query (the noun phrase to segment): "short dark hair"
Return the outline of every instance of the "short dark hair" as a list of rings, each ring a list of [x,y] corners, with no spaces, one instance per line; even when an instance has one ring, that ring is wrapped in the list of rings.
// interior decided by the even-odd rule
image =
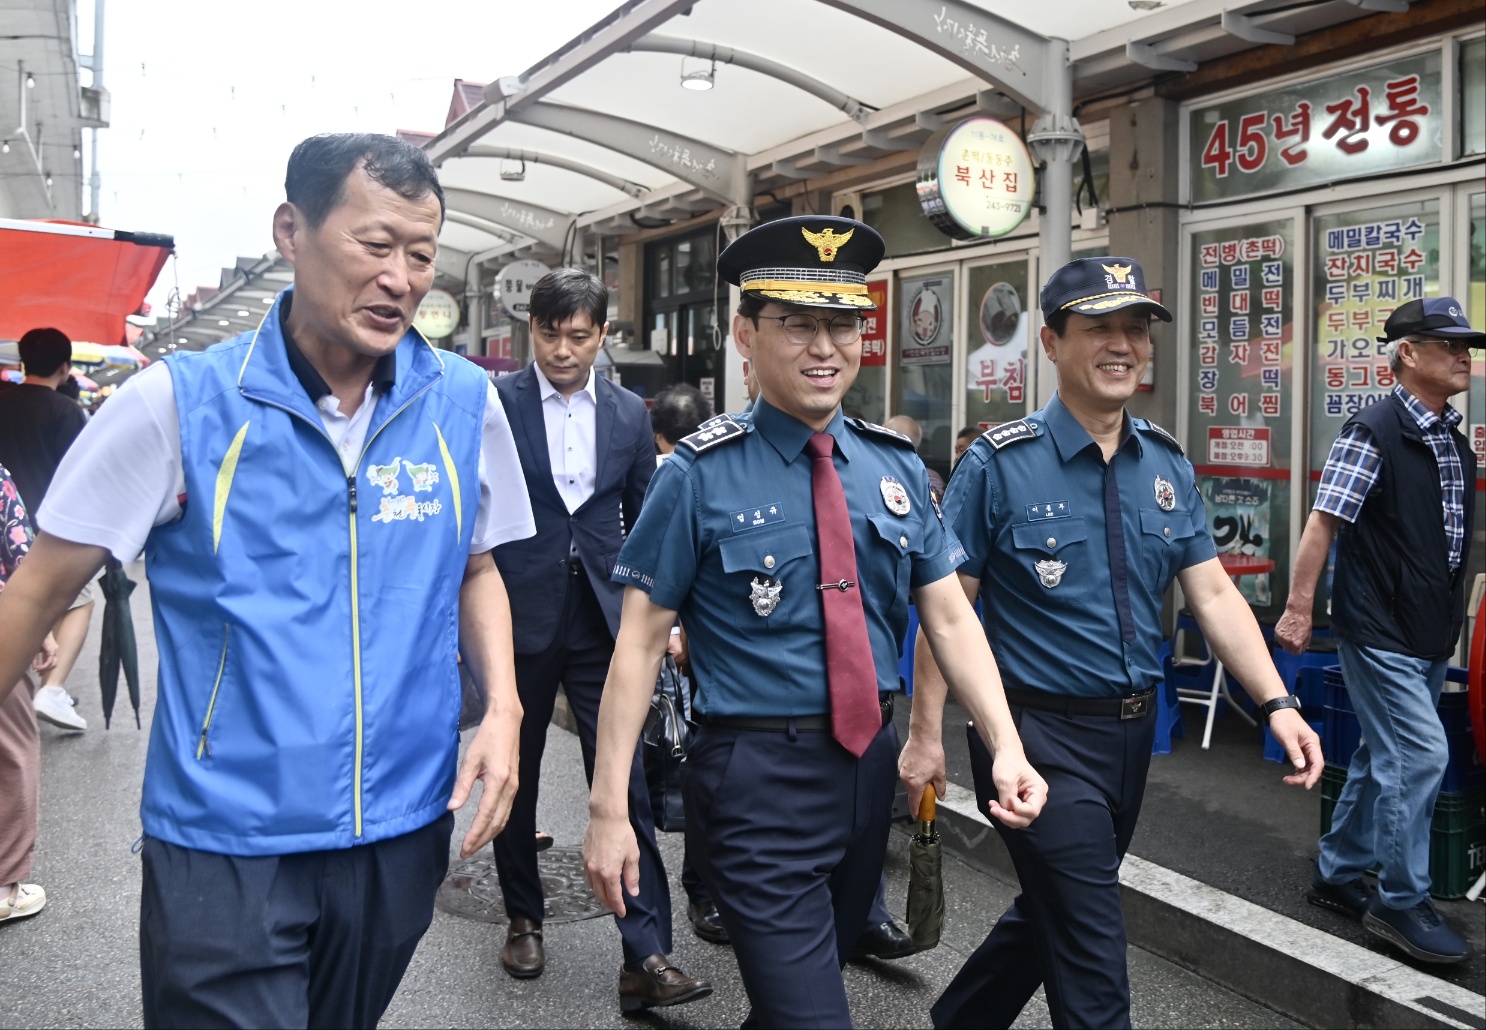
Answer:
[[[666,387],[656,395],[650,414],[653,432],[660,435],[673,445],[677,444],[682,438],[696,432],[701,423],[712,417],[714,412],[711,404],[699,389],[689,384],[682,383]]]
[[[290,155],[285,181],[286,199],[305,214],[311,228],[318,228],[332,211],[345,201],[345,182],[359,163],[373,181],[409,200],[416,200],[432,193],[439,201],[441,225],[445,211],[445,198],[435,169],[425,152],[393,136],[369,133],[338,133],[312,136],[300,142]]]
[[[18,348],[25,374],[29,376],[47,377],[52,375],[72,360],[72,343],[65,333],[55,328],[47,327],[30,329],[18,340]]]
[[[740,296],[739,304],[736,310],[737,314],[752,321],[757,329],[762,310],[772,301],[756,292],[743,292]]]
[[[1053,312],[1045,317],[1044,322],[1046,326],[1054,332],[1055,336],[1060,338],[1064,336],[1071,313],[1070,309],[1061,309]]]
[[[967,438],[972,439],[976,438],[982,434],[984,430],[978,426],[967,426],[959,431],[956,435],[956,441],[962,440]]]
[[[580,312],[587,313],[596,329],[601,328],[607,320],[608,306],[608,291],[602,280],[591,272],[574,268],[559,268],[543,276],[532,286],[529,302],[529,313],[532,323],[543,328],[552,328],[572,318]]]

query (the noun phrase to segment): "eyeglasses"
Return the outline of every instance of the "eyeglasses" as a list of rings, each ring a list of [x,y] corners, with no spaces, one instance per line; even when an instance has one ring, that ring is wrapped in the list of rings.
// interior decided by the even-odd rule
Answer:
[[[1458,339],[1432,338],[1423,342],[1436,343],[1445,349],[1449,355],[1457,357],[1465,354],[1469,349],[1469,345],[1466,341]]]
[[[863,320],[859,315],[822,317],[801,313],[793,313],[785,316],[757,316],[761,318],[779,322],[789,343],[799,346],[808,345],[814,340],[821,327],[825,328],[834,344],[842,347],[860,342]]]

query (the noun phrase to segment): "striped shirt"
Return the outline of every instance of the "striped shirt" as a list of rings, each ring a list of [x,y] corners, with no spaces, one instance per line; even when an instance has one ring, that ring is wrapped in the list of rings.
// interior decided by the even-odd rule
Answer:
[[[1366,497],[1376,484],[1382,462],[1382,457],[1367,428],[1350,422],[1342,430],[1332,447],[1323,471],[1314,508],[1353,523],[1357,521]],[[1443,500],[1443,515],[1450,569],[1455,570],[1461,562],[1465,536],[1464,499],[1466,487],[1463,468],[1450,431],[1462,421],[1462,413],[1446,403],[1442,417],[1438,416],[1400,386],[1394,386],[1394,395],[1403,403],[1435,457],[1440,475]]]

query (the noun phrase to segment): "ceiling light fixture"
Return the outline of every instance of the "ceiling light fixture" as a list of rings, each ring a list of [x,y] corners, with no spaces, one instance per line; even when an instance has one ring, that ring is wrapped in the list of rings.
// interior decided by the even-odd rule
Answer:
[[[521,160],[518,167],[506,161],[501,162],[499,170],[499,178],[503,181],[519,182],[524,181],[526,172],[525,160]]]
[[[226,327],[231,325],[230,321],[226,319],[222,319],[217,323],[221,326]]]
[[[188,338],[184,337],[180,337],[176,339],[178,344],[184,344],[188,342]]]
[[[686,69],[686,62],[687,58],[683,57],[680,84],[683,88],[694,91],[706,91],[712,89],[715,83],[715,59],[708,67],[695,69],[689,72]]]
[[[74,147],[73,151],[73,155],[74,159],[81,159],[81,151],[79,147]]]
[[[4,141],[0,143],[0,153],[7,154],[11,151],[9,139]]]
[[[26,79],[26,84],[27,88],[34,89],[35,85],[35,80],[34,75],[28,73]]]
[[[240,317],[250,317],[250,311],[246,310],[238,310],[236,314]]]

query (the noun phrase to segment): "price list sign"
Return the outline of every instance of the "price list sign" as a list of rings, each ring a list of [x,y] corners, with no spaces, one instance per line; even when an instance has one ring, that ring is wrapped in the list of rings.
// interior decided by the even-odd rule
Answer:
[[[1311,479],[1317,478],[1341,425],[1365,406],[1387,395],[1396,383],[1379,338],[1387,318],[1400,303],[1438,293],[1438,202],[1433,201],[1316,218],[1312,294],[1317,309],[1311,377]]]

